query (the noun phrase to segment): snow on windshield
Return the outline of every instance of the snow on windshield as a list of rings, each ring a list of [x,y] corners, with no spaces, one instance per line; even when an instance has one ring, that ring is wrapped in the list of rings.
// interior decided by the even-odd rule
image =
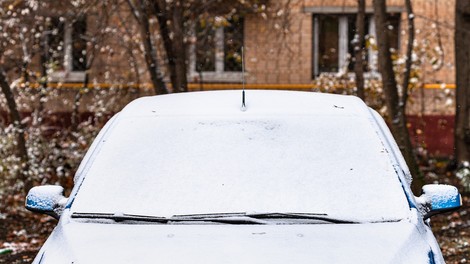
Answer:
[[[208,116],[164,116],[121,118],[109,136],[105,138],[102,149],[88,172],[72,207],[72,212],[114,213],[119,212],[142,215],[167,216],[186,214],[246,212],[274,212],[325,213],[333,217],[363,221],[374,221],[404,219],[408,214],[409,208],[400,183],[389,160],[389,155],[371,125],[369,119],[350,116],[330,116],[298,115],[278,116],[234,116],[230,117]]]

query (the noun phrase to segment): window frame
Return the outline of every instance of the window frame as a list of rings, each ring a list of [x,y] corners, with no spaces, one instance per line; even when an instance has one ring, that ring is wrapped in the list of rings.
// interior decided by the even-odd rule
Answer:
[[[243,76],[243,71],[225,71],[225,37],[224,26],[222,26],[215,28],[215,71],[205,71],[197,72],[196,40],[197,42],[196,33],[196,27],[194,24],[192,27],[191,34],[195,40],[194,42],[189,45],[189,79],[201,81],[206,82],[226,82],[230,83],[237,82],[242,82]],[[242,42],[245,43],[245,20],[244,18],[242,23],[243,31],[243,38]],[[200,78],[202,74],[202,81]]]
[[[325,7],[304,7],[304,13],[310,13],[312,18],[312,75],[311,73],[312,79],[316,78],[322,73],[337,73],[347,66],[348,44],[348,16],[351,15],[357,14],[357,7],[350,7],[329,6]],[[338,17],[338,72],[320,72],[319,57],[319,45],[320,41],[319,36],[319,25],[318,16],[334,15]],[[364,73],[366,77],[374,76],[378,75],[377,63],[378,53],[371,48],[368,48],[367,53],[367,59],[369,67],[369,71]],[[376,39],[376,28],[375,21],[373,17],[373,10],[369,7],[365,12],[369,19],[367,27],[370,35]],[[404,12],[404,8],[399,6],[391,6],[387,7],[387,14],[401,14]],[[398,48],[400,48],[400,34],[398,34]],[[401,22],[399,25],[398,32],[400,32]]]
[[[51,72],[48,76],[49,82],[83,82],[85,77],[85,70],[74,70],[73,67],[73,37],[74,23],[74,19],[65,18],[63,22],[64,26],[63,38],[64,52],[62,62],[63,69]],[[86,21],[88,20],[86,16],[82,18]]]

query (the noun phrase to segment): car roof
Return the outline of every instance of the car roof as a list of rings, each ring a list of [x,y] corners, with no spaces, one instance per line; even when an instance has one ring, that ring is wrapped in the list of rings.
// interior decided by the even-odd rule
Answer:
[[[338,115],[342,116],[347,115],[362,117],[370,117],[370,113],[367,107],[362,100],[354,96],[337,95],[312,92],[286,91],[252,90],[246,90],[246,111],[241,111],[242,97],[242,90],[230,90],[228,91],[215,91],[195,92],[143,97],[132,102],[121,111],[120,116],[125,117],[165,115],[270,115]]]
[[[103,138],[98,137],[97,154],[84,169],[85,180],[79,184],[81,190],[71,209],[75,212],[121,212],[162,216],[205,213],[238,212],[317,212],[371,221],[387,215],[386,219],[401,219],[408,214],[409,208],[394,166],[395,162],[386,145],[372,113],[363,102],[355,97],[305,92],[275,91],[250,91],[246,92],[247,111],[241,111],[241,91],[199,92],[148,97],[134,101],[119,114]],[[332,190],[321,186],[336,186]],[[389,201],[390,205],[384,206],[384,201]],[[361,190],[358,194],[350,190]]]

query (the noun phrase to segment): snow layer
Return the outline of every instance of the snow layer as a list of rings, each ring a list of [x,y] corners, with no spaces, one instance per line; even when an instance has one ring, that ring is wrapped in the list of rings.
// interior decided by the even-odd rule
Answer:
[[[182,263],[202,263],[206,264],[219,263],[267,263],[271,264],[286,263],[392,263],[428,263],[428,253],[430,248],[425,238],[426,234],[420,234],[414,225],[408,222],[371,224],[305,225],[149,225],[114,225],[72,222],[59,228],[48,241],[42,258],[45,263],[165,263],[177,264]]]
[[[187,116],[216,115],[222,116],[233,115],[240,116],[253,115],[290,115],[294,114],[305,115],[317,114],[327,116],[346,116],[344,115],[369,117],[368,108],[358,97],[308,92],[276,91],[246,90],[246,112],[241,111],[242,94],[241,91],[225,91],[195,92],[189,93],[164,95],[140,98],[132,102],[123,109],[121,115],[126,117],[131,116],[174,116],[183,115]]]
[[[460,195],[457,188],[453,186],[449,185],[441,184],[431,184],[425,185],[422,189],[424,194],[424,198],[428,200],[427,202],[431,203],[433,210],[442,209],[446,209],[453,208],[461,206],[461,200]]]
[[[52,210],[59,205],[60,202],[65,203],[62,201],[64,198],[63,194],[64,190],[63,187],[54,185],[46,185],[44,186],[38,186],[34,187],[29,191],[27,196],[26,207],[33,210]]]
[[[352,97],[308,93],[252,91],[247,92],[247,112],[240,111],[239,91],[162,96],[140,99],[130,105],[120,114],[112,130],[100,140],[100,153],[95,158],[86,174],[72,208],[73,212],[111,213],[116,212],[160,216],[180,214],[245,212],[276,212],[325,213],[331,216],[345,219],[363,221],[377,221],[403,219],[409,214],[409,207],[391,160],[390,152],[371,123],[370,113],[363,103]]]

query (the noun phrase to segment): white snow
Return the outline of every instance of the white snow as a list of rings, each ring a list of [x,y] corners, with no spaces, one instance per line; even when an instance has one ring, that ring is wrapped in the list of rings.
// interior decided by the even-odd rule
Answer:
[[[445,203],[448,201],[455,201],[459,196],[459,192],[457,188],[453,186],[444,184],[430,184],[428,185],[424,185],[422,189],[425,197],[431,202],[431,198],[435,203],[439,204],[441,203]]]
[[[403,219],[409,215],[409,207],[391,160],[389,153],[370,120],[370,113],[363,103],[352,97],[309,93],[252,91],[247,91],[247,112],[240,111],[241,101],[241,91],[198,93],[152,97],[138,100],[127,107],[120,115],[111,131],[101,139],[101,150],[86,172],[86,177],[71,208],[72,212],[118,213],[162,216],[181,214],[245,212],[275,212],[326,213],[333,217],[362,221],[377,221]]]
[[[246,98],[247,114],[252,115],[261,115],[265,114],[274,115],[290,115],[292,114],[303,115],[319,114],[324,116],[339,115],[343,116],[347,115],[362,116],[366,117],[368,111],[364,103],[358,97],[306,92],[248,90],[247,90],[246,91]],[[151,116],[203,116],[207,115],[214,116],[224,116],[231,115],[246,116],[246,114],[241,113],[240,109],[242,101],[242,90],[238,91],[225,91],[197,92],[146,97],[138,99],[132,102],[124,108],[120,115],[124,117]],[[343,111],[339,111],[332,105],[343,106]]]
[[[61,229],[61,233],[56,232],[43,257],[43,262],[52,263],[169,263],[175,264],[184,263],[212,264],[217,263],[267,263],[271,264],[292,263],[428,263],[429,244],[424,238],[425,234],[420,234],[414,224],[407,222],[371,224],[333,225],[174,225],[141,225],[82,223],[72,222]]]

